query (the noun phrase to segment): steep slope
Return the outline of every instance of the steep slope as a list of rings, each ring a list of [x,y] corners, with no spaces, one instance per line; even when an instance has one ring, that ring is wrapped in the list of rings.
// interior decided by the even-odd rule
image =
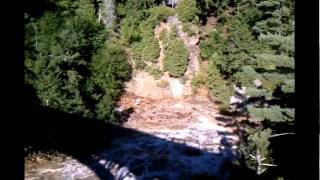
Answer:
[[[164,50],[163,43],[160,39],[160,33],[164,30],[169,30],[176,26],[177,30],[178,37],[183,41],[187,48],[189,54],[188,67],[183,78],[187,80],[183,83],[181,79],[174,78],[169,76],[167,72],[162,75],[159,80],[156,80],[151,76],[146,73],[139,71],[136,72],[134,77],[126,85],[127,88],[126,91],[141,97],[152,98],[156,99],[169,98],[181,98],[192,95],[192,91],[191,80],[192,76],[199,71],[199,56],[200,50],[198,46],[199,38],[199,34],[191,37],[185,32],[183,32],[182,28],[182,24],[176,16],[171,16],[167,18],[167,22],[163,22],[155,28],[155,36],[159,41],[159,45],[161,50],[157,65],[160,70],[163,70]],[[165,88],[158,85],[164,82],[166,84]]]
[[[216,104],[205,96],[193,95],[191,84],[191,77],[199,71],[199,55],[200,51],[198,46],[199,34],[192,37],[182,31],[182,24],[176,16],[172,16],[155,28],[155,36],[159,41],[161,51],[158,60],[158,67],[162,69],[164,55],[162,42],[159,37],[162,30],[176,27],[178,36],[185,44],[188,49],[189,55],[188,67],[185,73],[186,82],[182,83],[179,79],[171,77],[166,72],[157,80],[146,72],[136,71],[134,76],[126,85],[126,91],[118,103],[118,112],[132,108],[133,112],[122,126],[140,132],[130,136],[115,139],[109,148],[103,149],[92,156],[92,161],[99,163],[90,165],[90,167],[101,166],[116,179],[145,179],[149,178],[168,179],[190,179],[197,175],[206,175],[220,179],[227,179],[229,173],[226,165],[236,158],[235,150],[239,141],[237,123],[238,119],[220,114]],[[53,164],[49,163],[45,166],[36,168],[32,171],[27,170],[25,179],[41,179],[42,177],[60,179],[100,179],[93,170],[72,157],[62,162]]]

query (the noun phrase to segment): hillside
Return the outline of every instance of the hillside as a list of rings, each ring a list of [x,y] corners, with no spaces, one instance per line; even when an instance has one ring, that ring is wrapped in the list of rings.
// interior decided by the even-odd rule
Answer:
[[[25,83],[35,94],[39,107],[71,115],[93,125],[96,120],[102,129],[115,126],[118,131],[109,136],[100,136],[109,132],[92,128],[92,141],[102,145],[96,148],[79,139],[69,142],[71,149],[61,146],[64,136],[68,139],[68,127],[57,125],[39,145],[27,145],[25,179],[51,178],[56,179],[199,179],[205,178],[233,179],[240,175],[250,178],[283,178],[292,176],[285,169],[291,166],[283,158],[292,145],[283,137],[294,136],[294,45],[294,2],[290,0],[236,1],[204,1],[186,0],[162,2],[148,0],[142,1],[131,0],[119,1],[106,0],[98,1],[81,0],[77,1],[64,0],[50,1],[38,15],[31,8],[25,12],[25,25],[26,29],[25,42]],[[39,143],[37,133],[30,135],[29,139]],[[57,154],[50,154],[46,149],[53,149]],[[85,124],[79,131],[88,132]],[[72,146],[81,148],[73,151]],[[41,153],[37,154],[39,148]]]

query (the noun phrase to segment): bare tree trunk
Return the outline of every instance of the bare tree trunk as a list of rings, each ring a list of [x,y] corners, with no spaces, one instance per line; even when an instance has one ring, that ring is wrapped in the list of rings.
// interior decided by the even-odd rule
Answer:
[[[259,150],[257,149],[256,155],[255,159],[256,157],[257,166],[257,170],[256,171],[259,176],[261,173],[261,156]]]
[[[260,153],[259,149],[257,149],[256,154],[255,156],[254,156],[250,154],[249,153],[250,157],[251,157],[256,160],[256,171],[257,175],[260,175],[268,169],[266,168],[262,169],[262,166],[277,166],[277,165],[262,163],[261,162],[267,158],[263,158]]]

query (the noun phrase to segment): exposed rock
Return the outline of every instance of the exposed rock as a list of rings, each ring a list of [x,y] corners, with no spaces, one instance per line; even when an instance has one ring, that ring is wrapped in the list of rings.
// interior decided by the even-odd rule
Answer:
[[[175,7],[179,2],[179,0],[165,0],[166,5],[170,6],[171,8],[171,6]]]
[[[239,104],[243,103],[245,100],[245,99],[238,96],[231,96],[230,99],[230,105]]]
[[[234,90],[235,94],[234,95],[230,97],[229,107],[230,107],[232,111],[243,111],[244,109],[244,107],[248,101],[249,96],[246,95],[246,87],[237,87],[235,84],[234,86]]]
[[[260,80],[256,79],[253,81],[253,82],[256,87],[261,87],[262,86],[262,82]]]
[[[244,96],[246,93],[246,87],[237,87],[235,84],[234,86],[234,91],[240,95]]]
[[[166,71],[159,80],[155,80],[152,76],[147,73],[143,72],[137,71],[133,77],[126,85],[126,91],[141,97],[151,98],[155,99],[172,98],[182,98],[193,94],[191,82],[192,76],[199,71],[200,67],[198,58],[200,53],[200,50],[197,44],[199,41],[199,33],[193,37],[189,37],[188,34],[182,31],[182,24],[176,16],[169,16],[166,23],[161,23],[156,27],[154,32],[156,37],[159,41],[160,51],[160,55],[158,59],[158,65],[160,70],[163,70],[164,50],[160,36],[161,31],[165,30],[169,30],[176,27],[178,37],[184,42],[188,50],[189,54],[189,60],[187,70],[184,75],[185,81],[181,82],[176,78],[170,77]]]

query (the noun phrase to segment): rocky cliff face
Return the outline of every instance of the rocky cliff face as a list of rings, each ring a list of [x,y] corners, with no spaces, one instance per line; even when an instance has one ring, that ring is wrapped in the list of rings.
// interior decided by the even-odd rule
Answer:
[[[164,50],[162,42],[159,37],[161,32],[164,30],[168,31],[174,27],[178,28],[177,29],[177,34],[180,39],[184,42],[188,50],[189,55],[188,59],[188,66],[184,76],[185,82],[183,82],[179,79],[171,77],[166,73],[158,80],[156,80],[151,76],[147,73],[143,72],[136,72],[131,81],[126,84],[126,91],[141,97],[152,98],[156,99],[169,98],[181,98],[192,95],[193,93],[192,91],[191,80],[194,74],[198,72],[200,68],[199,59],[200,50],[198,46],[199,38],[199,33],[194,36],[190,36],[182,30],[182,24],[176,16],[169,16],[166,23],[162,22],[155,29],[155,36],[159,41],[159,45],[161,50],[158,60],[159,69],[162,69],[162,67],[164,56]],[[165,86],[159,85],[165,83]]]

